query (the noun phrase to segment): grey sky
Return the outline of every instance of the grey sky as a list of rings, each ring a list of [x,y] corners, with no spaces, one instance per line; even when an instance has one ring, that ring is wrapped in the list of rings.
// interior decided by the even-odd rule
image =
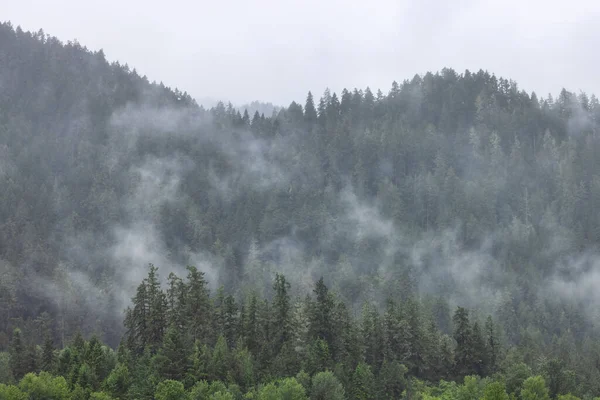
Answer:
[[[466,68],[475,71],[481,68],[518,81],[522,88],[544,96],[549,92],[556,95],[563,86],[570,90],[600,94],[600,77],[597,72],[600,59],[600,1],[594,0],[419,0],[375,0],[231,0],[227,1],[185,0],[114,0],[92,1],[70,0],[0,0],[0,18],[28,30],[42,29],[64,41],[75,39],[92,50],[103,48],[109,60],[125,62],[149,78],[186,91],[200,100],[206,97],[229,100],[237,104],[257,99],[287,105],[293,100],[303,101],[308,90],[320,95],[327,86],[336,91],[346,87],[381,89],[387,93],[393,80],[402,80],[427,71],[436,71],[447,66],[462,72]]]

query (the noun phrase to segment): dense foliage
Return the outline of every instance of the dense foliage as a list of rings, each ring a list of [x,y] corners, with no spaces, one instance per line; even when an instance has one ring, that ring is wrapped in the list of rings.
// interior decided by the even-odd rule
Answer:
[[[555,99],[519,90],[517,84],[484,71],[457,73],[449,68],[394,84],[387,94],[366,89],[324,94],[280,109],[254,103],[254,108],[274,110],[271,115],[243,112],[221,102],[210,111],[198,106],[188,94],[149,81],[126,66],[107,62],[102,51],[91,52],[75,42],[64,43],[41,32],[31,33],[0,23],[0,352],[0,380],[20,387],[0,387],[13,395],[47,389],[75,397],[102,390],[117,398],[177,398],[182,391],[238,397],[241,392],[292,393],[303,388],[313,398],[370,398],[381,393],[419,393],[430,397],[465,396],[539,398],[567,394],[599,396],[600,346],[597,336],[599,214],[595,211],[600,199],[599,149],[600,106],[596,97],[562,91]],[[137,289],[150,261],[187,279],[165,274],[162,283],[153,271]],[[422,385],[442,379],[454,382],[432,387]],[[118,354],[99,343],[116,347],[124,334]],[[122,310],[131,305],[123,325]],[[55,374],[26,375],[33,370]]]
[[[437,329],[431,308],[412,299],[398,303],[389,299],[383,314],[367,302],[360,316],[352,316],[346,304],[330,291],[321,279],[314,284],[313,295],[295,299],[290,296],[290,284],[283,275],[276,274],[270,300],[251,294],[240,302],[222,290],[211,296],[204,274],[190,266],[186,280],[170,273],[167,291],[161,289],[156,266],[150,265],[148,275],[138,287],[125,319],[126,333],[116,352],[93,337],[87,341],[78,333],[69,346],[57,352],[49,336],[43,346],[37,346],[25,339],[18,328],[14,330],[7,360],[0,367],[0,399],[299,399],[397,399],[401,398],[486,399],[577,399],[573,393],[588,399],[599,394],[598,380],[556,358],[535,360],[531,365],[525,364],[523,354],[500,343],[497,326],[489,316],[484,323],[460,306],[454,313],[452,336]]]

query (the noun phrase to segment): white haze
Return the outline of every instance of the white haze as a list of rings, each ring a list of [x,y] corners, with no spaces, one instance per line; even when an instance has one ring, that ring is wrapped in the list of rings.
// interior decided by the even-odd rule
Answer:
[[[255,100],[272,101],[283,106],[304,97],[308,88],[319,94],[327,86],[338,92],[344,87],[388,88],[392,81],[448,66],[459,71],[485,69],[517,81],[527,90],[537,90],[538,94],[557,93],[563,87],[575,92],[583,89],[600,94],[600,81],[595,77],[599,58],[597,49],[600,44],[600,3],[594,0],[531,0],[527,1],[465,0],[450,2],[439,0],[381,0],[373,3],[356,0],[315,0],[274,2],[269,0],[216,2],[177,0],[166,3],[149,0],[82,2],[71,0],[24,0],[18,1],[0,0],[0,17],[33,32],[41,28],[64,41],[76,39],[93,50],[103,48],[109,60],[129,63],[151,79],[186,90],[200,100],[213,104],[215,99],[230,100],[239,105]]]
[[[179,189],[184,175],[204,167],[202,160],[180,155],[149,154],[129,160],[141,140],[169,137],[174,140],[183,136],[217,148],[229,167],[224,174],[215,166],[209,165],[209,181],[213,195],[223,202],[230,202],[247,189],[262,192],[289,187],[289,191],[310,181],[321,182],[320,171],[311,170],[312,160],[292,160],[295,135],[266,139],[257,137],[250,131],[214,133],[211,119],[189,110],[157,109],[147,105],[135,106],[130,105],[114,113],[111,119],[112,134],[105,160],[114,169],[126,165],[133,184],[122,205],[123,221],[111,227],[112,237],[107,241],[102,241],[90,234],[70,238],[64,243],[65,257],[83,268],[77,271],[67,264],[62,269],[88,305],[93,305],[103,301],[103,289],[85,271],[87,266],[91,271],[98,260],[105,260],[117,274],[116,298],[118,315],[129,303],[137,284],[146,276],[148,262],[157,265],[164,280],[171,271],[185,277],[185,265],[194,265],[204,272],[213,287],[217,284],[223,261],[210,254],[210,248],[195,252],[183,247],[175,254],[168,254],[165,236],[161,236],[158,222],[161,207],[167,203],[183,205],[184,199]],[[372,239],[382,245],[383,251],[377,259],[366,260],[383,281],[388,279],[398,267],[395,260],[399,254],[413,266],[418,277],[417,288],[421,294],[435,294],[444,285],[454,288],[448,302],[489,312],[495,309],[503,294],[498,282],[512,283],[515,278],[494,256],[494,246],[507,235],[527,243],[533,227],[515,219],[508,231],[485,232],[480,248],[467,250],[460,245],[459,235],[461,222],[440,232],[428,232],[418,237],[385,217],[378,203],[366,201],[349,184],[338,195],[330,194],[336,209],[344,210],[336,218],[323,221],[325,228],[321,246],[326,247],[348,238],[353,244]],[[558,298],[587,304],[588,315],[596,319],[600,298],[594,289],[600,281],[600,254],[593,251],[577,257],[569,255],[571,240],[549,213],[542,221],[542,227],[553,233],[542,255],[551,261],[551,278],[537,286],[545,288],[538,294],[546,299]],[[302,243],[291,230],[291,234],[276,238],[255,248],[253,257],[275,259],[260,270],[267,289],[275,272],[283,272],[292,283],[295,295],[310,293],[315,280],[322,274],[335,289],[337,279],[360,279],[365,267],[363,259],[343,259],[339,269],[320,258],[307,258]],[[478,149],[468,149],[463,161],[471,166],[470,196],[476,197],[479,190],[475,182],[484,172],[477,169]],[[59,302],[64,296],[53,282],[33,282],[32,287]],[[574,133],[579,126],[589,123],[587,116],[579,110],[575,110],[568,124]],[[506,166],[500,166],[491,177],[497,191],[504,190]],[[548,169],[559,169],[553,154],[543,153]],[[0,172],[11,165],[0,158]],[[372,290],[365,298],[375,300],[379,295]],[[477,133],[473,132],[474,144],[478,139]]]

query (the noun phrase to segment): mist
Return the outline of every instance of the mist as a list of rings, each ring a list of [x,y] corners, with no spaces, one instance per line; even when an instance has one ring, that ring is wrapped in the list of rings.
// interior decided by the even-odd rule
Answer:
[[[366,303],[381,309],[389,299],[402,303],[418,298],[426,309],[443,302],[448,311],[462,305],[481,317],[490,315],[510,327],[516,314],[525,330],[541,329],[539,314],[568,313],[574,307],[586,316],[585,330],[574,317],[558,327],[545,328],[546,340],[569,331],[593,332],[598,301],[590,283],[596,280],[598,245],[596,201],[600,196],[600,179],[597,174],[599,104],[596,96],[562,90],[554,96],[541,97],[520,89],[516,82],[481,70],[458,72],[452,69],[401,76],[381,87],[316,92],[299,94],[289,106],[276,107],[273,103],[251,103],[243,107],[221,102],[206,110],[189,93],[152,82],[128,66],[108,62],[102,52],[90,52],[77,43],[65,43],[40,33],[30,34],[2,24],[2,40],[26,44],[8,48],[13,59],[23,59],[23,66],[9,69],[16,79],[4,80],[7,101],[2,103],[0,178],[4,184],[0,251],[10,304],[27,304],[24,318],[34,320],[44,312],[62,317],[56,336],[81,328],[107,338],[114,345],[121,337],[123,313],[153,263],[164,285],[171,271],[184,279],[191,264],[204,273],[212,293],[222,289],[241,303],[253,292],[270,299],[275,273],[285,274],[295,300],[313,294],[314,284],[322,277],[332,292],[357,314]],[[507,334],[512,343],[520,341],[520,326]],[[39,76],[37,84],[26,85],[29,76]],[[45,53],[56,62],[38,63]],[[45,98],[36,96],[38,86],[44,86]],[[7,315],[1,323],[12,326]]]

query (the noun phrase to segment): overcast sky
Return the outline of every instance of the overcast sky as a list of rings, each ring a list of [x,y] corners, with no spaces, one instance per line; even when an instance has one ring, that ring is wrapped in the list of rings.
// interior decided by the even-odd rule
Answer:
[[[308,90],[320,95],[326,87],[338,91],[345,87],[381,89],[387,93],[393,80],[401,81],[414,75],[449,67],[459,71],[483,69],[519,82],[521,88],[544,96],[548,93],[557,94],[562,87],[577,92],[600,93],[600,1],[596,0],[335,0],[172,0],[168,1],[146,0],[0,0],[0,18],[28,30],[42,29],[64,41],[75,39],[92,50],[103,49],[109,60],[127,63],[149,78],[186,91],[198,99],[211,98],[230,100],[236,104],[257,100],[287,105],[293,100],[303,101]]]

